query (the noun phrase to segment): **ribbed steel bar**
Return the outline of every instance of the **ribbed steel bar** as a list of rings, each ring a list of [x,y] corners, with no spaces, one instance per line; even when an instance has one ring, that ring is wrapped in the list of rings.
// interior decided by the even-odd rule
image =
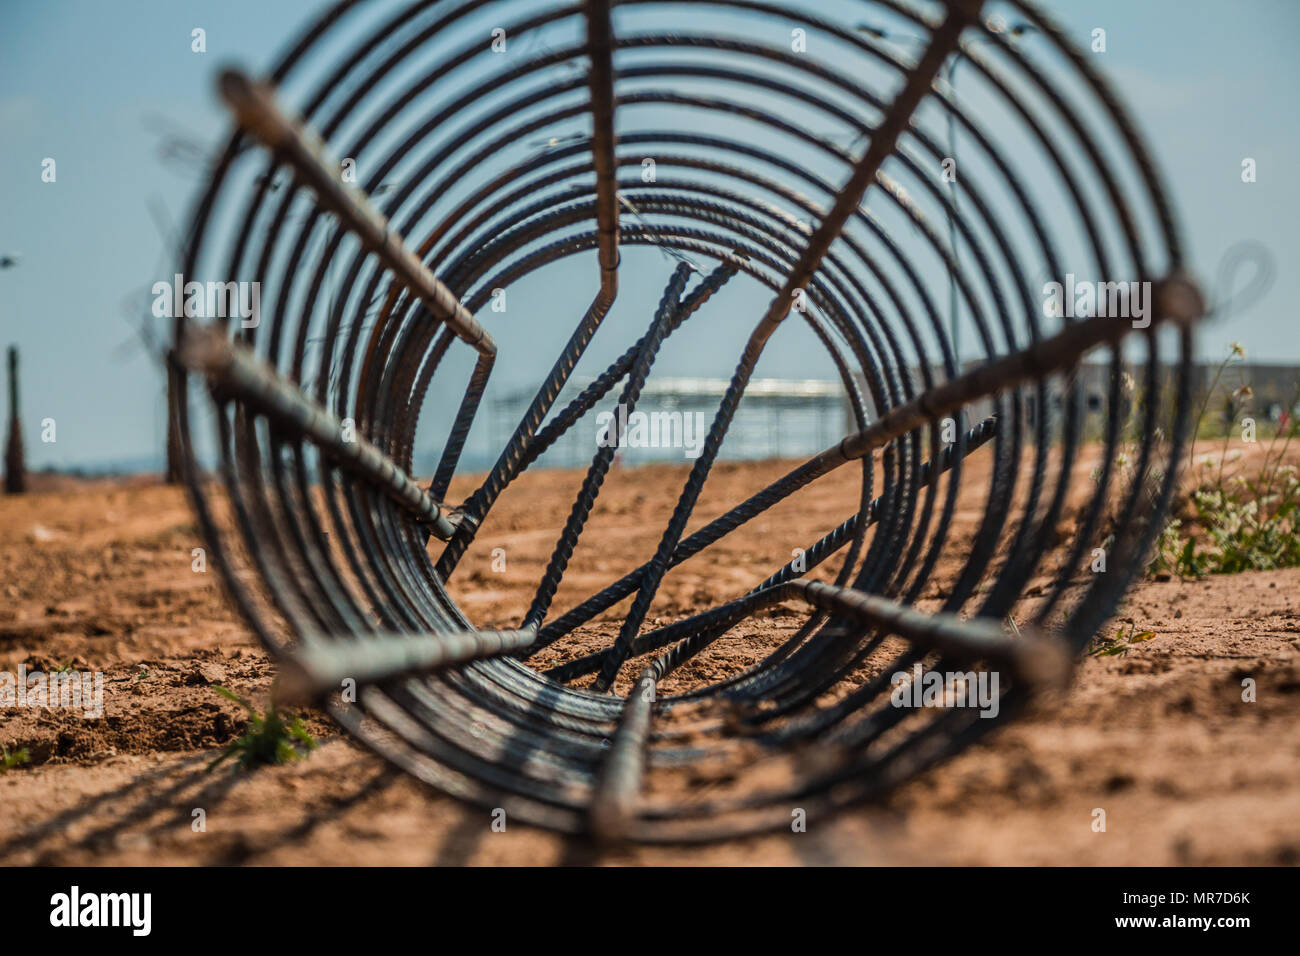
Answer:
[[[904,0],[862,0],[851,13],[784,0],[495,0],[340,0],[255,81],[233,72],[221,84],[236,121],[185,231],[184,274],[262,285],[262,322],[253,328],[177,317],[170,394],[186,481],[212,562],[248,625],[353,736],[421,781],[516,821],[612,839],[695,841],[788,826],[793,806],[816,818],[885,794],[1020,714],[1111,617],[1162,528],[1187,433],[1194,317],[1201,311],[1169,205],[1141,137],[1096,67],[1048,18],[1020,0],[1005,5],[1019,30],[984,21],[974,0],[912,6]],[[603,448],[559,511],[525,472],[617,391],[648,409],[647,383],[685,349],[718,357],[743,301],[760,310],[742,330],[741,360],[709,371],[731,380],[664,528],[624,530],[634,570],[547,623],[551,599],[613,558],[603,541],[574,550],[597,490],[645,479],[630,448],[617,471]],[[845,438],[687,532],[714,461],[735,456],[737,424],[779,327],[781,348],[814,354],[845,391]],[[519,557],[493,615],[529,622],[517,631],[476,630],[461,599],[485,581],[475,537],[485,522],[505,536],[562,524],[547,567],[515,602]],[[995,720],[970,709],[898,708],[889,693],[897,673],[942,663],[1009,674]],[[1150,324],[1125,314],[1055,315],[1043,309],[1044,285],[1070,273],[1110,285],[1151,282]],[[494,380],[526,385],[533,398],[510,426],[475,494],[446,510],[446,489],[462,482]],[[595,342],[622,284],[644,318],[656,309],[647,286],[666,261],[698,269],[627,342]],[[509,289],[508,328],[557,336],[559,355],[546,363],[470,323]],[[709,562],[687,587],[660,589],[666,572],[693,556]],[[529,499],[526,523],[492,521],[506,490]],[[594,382],[565,396],[580,360],[602,347]],[[1086,553],[1106,540],[1108,573],[1082,576]],[[344,710],[331,692],[349,676],[365,691]],[[955,133],[962,151],[955,180],[941,176]],[[355,159],[359,182],[346,183],[330,154]],[[914,53],[887,38],[896,30],[921,40]],[[721,651],[714,642],[740,624],[746,635]],[[425,429],[450,436],[431,457]],[[629,597],[632,607],[612,620],[595,619]],[[794,562],[786,548],[822,535]],[[795,27],[810,39],[805,51],[786,42]],[[972,414],[984,424],[939,437]],[[409,477],[429,465],[429,492]],[[658,655],[637,672],[618,662]],[[748,559],[770,551],[774,573]],[[850,514],[827,532],[819,516]],[[343,441],[347,418],[365,440]],[[579,279],[598,272],[594,298]],[[447,544],[430,554],[429,528]]]
[[[586,50],[590,64],[587,76],[590,95],[592,165],[596,175],[596,213],[600,270],[600,288],[489,475],[464,506],[465,519],[460,523],[459,532],[444,548],[435,571],[445,582],[474,538],[477,527],[506,486],[524,468],[539,427],[618,295],[619,213],[616,191],[614,78],[612,62],[613,38],[609,0],[585,0],[584,10],[587,34]]]
[[[236,70],[228,70],[220,76],[220,91],[243,128],[292,166],[296,174],[314,191],[320,204],[337,215],[392,272],[465,342],[483,354],[494,354],[497,348],[491,336],[423,263],[403,244],[402,237],[390,231],[388,222],[371,204],[362,191],[344,181],[336,171],[342,166],[326,157],[324,145],[316,134],[282,110],[276,102],[273,91]]]
[[[430,493],[436,497],[443,498],[457,469],[462,451],[475,418],[493,367],[492,356],[481,356],[476,363],[467,389],[430,486]]]
[[[592,123],[591,148],[593,166],[596,177],[596,215],[602,290],[616,288],[619,262],[618,240],[619,220],[619,206],[617,195],[615,148],[616,143],[613,53],[614,41],[610,0],[585,0],[584,10],[587,29],[587,50],[590,62],[588,78],[590,89],[590,108]]]
[[[746,594],[746,598],[809,572],[849,541],[863,524],[870,525],[878,519],[884,500],[883,496],[873,499],[867,509],[851,516],[806,549],[800,558],[792,560]],[[629,655],[634,658],[665,646],[675,640],[691,634],[690,650],[680,652],[682,661],[700,652],[734,624],[739,618],[731,619],[725,627],[714,625],[705,628],[698,616],[638,636]],[[946,472],[952,466],[958,447],[965,456],[986,444],[996,433],[997,419],[989,418],[968,431],[964,443],[946,446],[940,456],[938,473]],[[553,680],[567,682],[598,670],[610,653],[607,649],[592,653],[549,669],[544,673]],[[638,572],[634,571],[617,582],[627,589],[622,596],[631,593],[631,586]],[[922,467],[919,479],[924,484],[934,474],[928,460]],[[618,600],[617,591],[609,589],[601,593],[611,606]]]
[[[544,618],[596,500],[615,454],[623,442],[624,414],[615,414],[603,443],[594,456],[522,626],[535,632]],[[617,405],[617,412],[633,413],[642,388],[661,345],[674,321],[674,313],[680,309],[683,289],[690,275],[690,267],[682,263],[676,268],[665,289],[651,326],[644,339],[644,343],[629,373]]]
[[[631,370],[638,356],[648,343],[651,332],[647,332],[616,360],[537,433],[521,460],[521,468],[526,468],[587,413]],[[725,261],[682,299],[663,332],[664,339],[701,307],[725,282],[736,274],[736,268]]]
[[[943,22],[933,34],[920,60],[908,73],[903,87],[872,134],[869,145],[830,210],[813,232],[799,260],[748,341],[705,442],[655,554],[640,581],[639,588],[614,644],[592,687],[600,692],[609,689],[641,626],[701,490],[765,344],[793,307],[795,296],[807,287],[833,242],[840,234],[850,215],[856,211],[885,160],[893,152],[898,139],[966,27],[978,11],[980,0],[963,0],[949,8]]]
[[[792,599],[800,599],[815,607],[834,611],[840,616],[906,639],[919,651],[938,653],[959,662],[982,662],[992,669],[1005,669],[1011,677],[1038,688],[1063,688],[1071,670],[1071,655],[1062,641],[1029,628],[1011,636],[999,622],[988,618],[963,619],[947,613],[928,614],[881,597],[814,580],[796,579],[767,587],[706,613],[712,618],[722,618],[733,624],[763,608]],[[659,681],[693,654],[689,638],[656,659],[647,669]]]
[[[949,614],[928,615],[879,597],[817,581],[795,580],[775,585],[715,610],[714,614],[728,612],[734,619],[791,598],[800,598],[813,605],[902,637],[922,652],[937,652],[945,659],[963,664],[980,663],[988,670],[1005,671],[1013,681],[1037,691],[1065,688],[1073,660],[1067,647],[1058,640],[1030,629],[1011,637],[999,623],[988,618],[965,620]],[[659,681],[690,656],[679,644],[646,666],[624,701],[623,710],[592,801],[593,833],[604,839],[624,839],[636,812],[645,765],[645,753]]]
[[[656,698],[658,677],[653,667],[648,667],[642,673],[635,686],[625,699],[621,716],[601,771],[591,805],[591,822],[593,833],[600,839],[615,841],[625,839],[637,812],[645,769],[647,742],[653,718],[653,706]]]
[[[287,657],[283,667],[281,690],[290,697],[317,698],[339,691],[345,680],[352,680],[358,686],[431,671],[452,665],[508,653],[527,645],[535,636],[531,630],[486,630],[419,634],[371,634],[360,640],[328,640],[312,636]]]
[[[346,436],[342,423],[310,401],[295,385],[282,379],[248,351],[233,344],[225,336],[212,329],[191,323],[176,356],[184,366],[207,377],[215,390],[225,398],[236,399],[272,419],[279,426],[314,443],[327,458],[373,485],[444,541],[455,531],[440,505],[391,459],[360,435]]]
[[[1070,673],[1071,657],[1068,648],[1059,639],[1024,628],[1018,635],[1010,635],[1002,623],[988,618],[963,619],[947,613],[928,614],[875,595],[867,594],[821,582],[801,579],[783,584],[812,604],[904,638],[920,649],[936,652],[959,661],[982,661],[991,666],[1005,666],[1014,677],[1037,687],[1063,688]]]
[[[1082,356],[1101,345],[1114,343],[1135,331],[1132,323],[1107,316],[1097,316],[1069,325],[1053,337],[1041,340],[1021,351],[987,363],[936,387],[908,403],[891,410],[869,428],[845,439],[841,445],[823,454],[836,458],[856,458],[940,417],[958,410],[978,398],[1003,391],[1008,388],[1076,365]],[[1198,290],[1186,277],[1174,275],[1154,283],[1154,311],[1151,317],[1153,325],[1168,320],[1185,326],[1204,316],[1204,304]]]
[[[1099,316],[1070,325],[1053,337],[1041,340],[1023,350],[971,370],[887,412],[877,422],[817,455],[678,545],[667,564],[669,569],[800,488],[851,461],[858,460],[913,430],[957,411],[976,400],[1076,365],[1092,349],[1117,341],[1134,332],[1133,325],[1111,317]],[[539,646],[545,646],[635,591],[653,567],[649,562],[539,630]],[[1205,310],[1198,290],[1186,277],[1175,275],[1153,284],[1153,324],[1169,320],[1186,326],[1201,316]]]

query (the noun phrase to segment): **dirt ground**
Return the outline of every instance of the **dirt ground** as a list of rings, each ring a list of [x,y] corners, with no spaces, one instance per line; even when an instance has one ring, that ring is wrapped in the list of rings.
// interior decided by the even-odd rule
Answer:
[[[0,500],[0,669],[103,671],[105,712],[94,719],[66,709],[0,708],[0,745],[28,750],[31,763],[0,772],[0,862],[11,864],[465,864],[650,863],[719,864],[1300,864],[1300,569],[1141,584],[1116,617],[1157,635],[1124,655],[1084,660],[1068,695],[995,733],[984,743],[895,793],[885,806],[858,809],[808,831],[704,847],[603,851],[516,824],[494,833],[485,813],[423,788],[352,743],[325,716],[305,714],[321,747],[303,761],[246,773],[206,772],[206,765],[240,730],[243,712],[212,689],[219,684],[263,704],[275,669],[225,601],[216,573],[194,571],[192,549],[202,545],[183,492],[143,479],[98,482],[46,481],[35,494]],[[450,588],[473,621],[514,626],[530,598],[579,479],[572,471],[528,473],[501,499]],[[859,476],[844,468],[720,544],[715,561],[683,564],[650,617],[664,622],[743,592],[855,510]],[[680,484],[682,468],[657,466],[615,470],[551,612],[560,612],[649,557]],[[749,630],[742,628],[673,676],[669,692],[733,673],[799,625],[799,614],[779,610]],[[787,463],[719,464],[699,507],[710,518],[788,469]],[[610,611],[540,659],[545,665],[577,656],[607,638],[619,617]],[[964,486],[958,521],[969,531],[981,514],[982,498]],[[494,547],[506,547],[506,570],[491,568]],[[1098,807],[1106,812],[1106,832],[1092,828]],[[1254,680],[1256,700],[1242,700],[1246,678]]]

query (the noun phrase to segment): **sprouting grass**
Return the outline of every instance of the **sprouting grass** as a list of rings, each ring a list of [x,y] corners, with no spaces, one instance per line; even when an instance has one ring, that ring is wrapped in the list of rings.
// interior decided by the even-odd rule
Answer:
[[[297,717],[287,721],[273,705],[264,716],[259,714],[249,702],[221,686],[214,686],[214,690],[245,708],[250,716],[249,726],[243,735],[227,746],[219,756],[210,763],[207,769],[211,771],[228,759],[236,759],[238,768],[248,770],[263,765],[288,763],[302,758],[318,746]]]
[[[1288,415],[1265,444],[1262,464],[1248,473],[1240,470],[1241,451],[1230,449],[1231,431],[1226,431],[1211,453],[1197,455],[1197,441],[1191,441],[1188,456],[1189,490],[1176,501],[1172,517],[1163,530],[1148,570],[1186,577],[1300,566],[1300,477],[1295,466],[1283,462],[1291,443],[1300,431],[1300,420]],[[1254,396],[1248,382],[1231,389],[1220,384],[1226,368],[1245,357],[1239,346],[1233,346],[1216,374],[1199,412],[1196,433],[1200,434],[1216,393],[1229,421],[1240,421]]]
[[[9,770],[30,763],[30,756],[29,751],[25,748],[19,748],[11,752],[6,748],[0,747],[0,770]]]
[[[1089,656],[1099,657],[1114,656],[1125,656],[1132,645],[1145,642],[1154,639],[1157,635],[1152,631],[1136,632],[1135,624],[1130,623],[1127,635],[1121,625],[1112,639],[1101,636],[1094,638],[1089,647],[1088,652]]]

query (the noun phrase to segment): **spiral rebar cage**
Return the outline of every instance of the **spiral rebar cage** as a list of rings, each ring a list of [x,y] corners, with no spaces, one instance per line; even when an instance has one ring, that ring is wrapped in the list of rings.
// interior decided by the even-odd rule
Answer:
[[[360,741],[436,789],[536,826],[646,841],[696,841],[787,826],[882,794],[960,751],[1062,681],[1153,551],[1183,450],[1197,289],[1186,277],[1172,213],[1133,125],[1084,53],[1028,3],[726,0],[548,3],[367,0],[331,7],[261,80],[227,69],[218,85],[237,122],[194,212],[183,255],[184,278],[258,285],[256,315],[182,308],[169,373],[189,487],[212,560],[246,620],[282,663],[284,687],[314,695]],[[527,612],[513,630],[475,628],[446,587],[500,495],[561,435],[603,408],[634,408],[667,337],[691,337],[737,285],[760,293],[726,391],[655,548],[635,569],[561,614],[551,605],[622,440],[618,427],[594,448]],[[849,436],[689,533],[697,502],[765,347],[780,327],[789,345],[823,352],[843,380],[852,420]],[[844,464],[862,473],[856,509],[765,579],[667,622],[648,616],[664,578],[684,561],[708,562],[713,544]],[[541,385],[492,467],[459,502],[448,495],[499,354]],[[802,625],[759,662],[678,693],[659,693],[664,676],[774,604],[801,609]],[[492,302],[538,273],[554,288],[588,284],[576,312],[532,295],[526,321],[560,329],[558,355],[521,361]],[[645,331],[580,390],[573,373],[619,295],[653,279],[656,299],[621,299]],[[610,624],[602,647],[544,668],[535,661],[595,618]],[[910,706],[900,675],[954,674],[937,706]],[[959,705],[955,690],[997,674],[998,711]],[[431,481],[411,476],[427,432],[440,435]],[[970,534],[953,533],[962,486],[979,515]],[[1082,368],[1102,383],[1100,396],[1084,394]]]

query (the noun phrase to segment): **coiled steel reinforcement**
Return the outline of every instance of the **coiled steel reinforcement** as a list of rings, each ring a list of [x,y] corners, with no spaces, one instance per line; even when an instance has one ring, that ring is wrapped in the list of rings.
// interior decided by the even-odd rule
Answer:
[[[416,777],[454,796],[554,830],[648,841],[707,840],[783,826],[879,796],[1014,718],[1044,688],[1058,687],[1146,561],[1174,487],[1186,429],[1193,322],[1201,312],[1168,204],[1142,141],[1093,63],[1030,4],[722,1],[548,2],[339,2],[312,24],[261,80],[229,68],[218,83],[236,125],[193,212],[183,253],[185,276],[260,284],[257,322],[178,317],[170,371],[191,496],[214,564],[247,622],[282,662],[284,688],[316,696],[351,734]],[[509,483],[590,411],[619,403],[633,410],[666,339],[690,335],[737,283],[766,290],[705,440],[656,546],[636,569],[560,614],[551,606],[617,449],[596,448],[528,611],[514,630],[476,630],[445,588]],[[689,535],[698,499],[769,339],[789,323],[804,329],[842,376],[854,424],[849,436]],[[666,574],[791,495],[817,495],[816,480],[849,463],[862,472],[859,508],[745,594],[718,593],[716,606],[651,629],[646,619]],[[555,358],[530,363],[541,386],[493,467],[464,501],[446,500],[498,357],[512,354],[508,330],[493,322],[492,295],[571,260],[589,264],[590,302],[574,313],[543,304],[529,315],[568,336]],[[756,612],[783,602],[807,607],[805,624],[759,664],[678,695],[659,693],[661,680]],[[914,667],[1001,677],[996,718],[971,707],[895,707],[895,676]],[[646,331],[563,407],[558,399],[614,305],[641,308]],[[539,671],[529,660],[598,615],[625,606],[604,648]],[[953,531],[966,459],[989,458],[982,515],[972,536]],[[427,487],[411,475],[422,413],[447,432]],[[1044,308],[1048,288],[1084,277],[1102,291],[1095,308]],[[635,257],[638,280],[659,265],[658,304],[618,298]],[[457,407],[425,407],[448,380],[464,390]],[[943,554],[959,569],[931,594]],[[1103,387],[1088,395],[1083,368]]]

